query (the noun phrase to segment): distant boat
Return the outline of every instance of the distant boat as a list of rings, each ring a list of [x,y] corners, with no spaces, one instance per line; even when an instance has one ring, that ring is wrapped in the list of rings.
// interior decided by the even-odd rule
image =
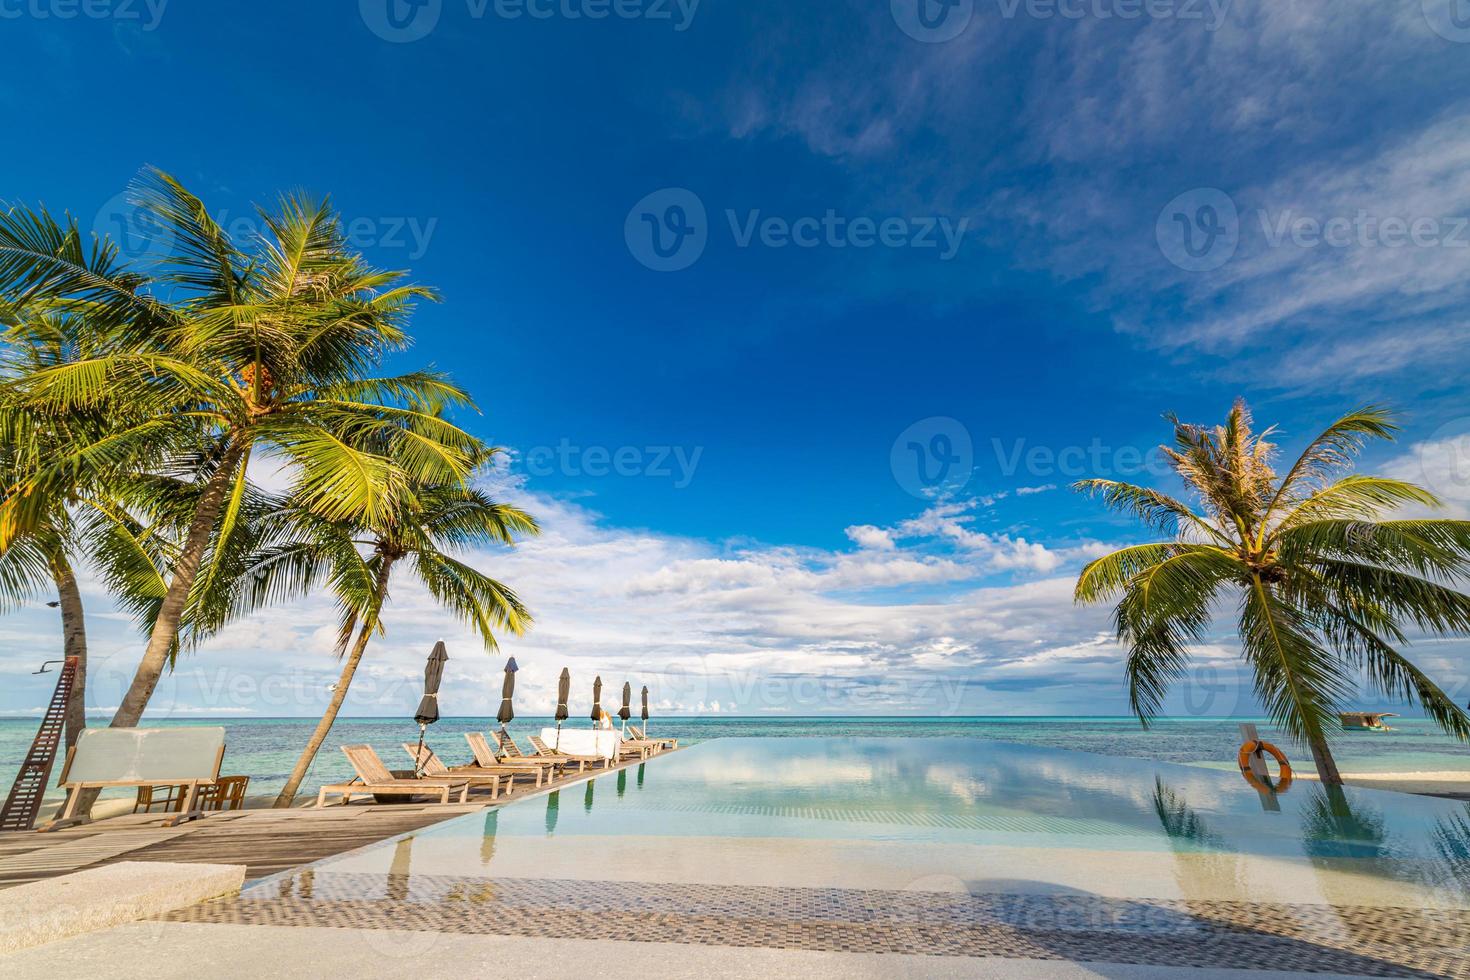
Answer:
[[[1352,712],[1339,714],[1340,721],[1343,729],[1349,731],[1369,731],[1386,732],[1394,730],[1384,723],[1383,719],[1389,717],[1398,717],[1393,713]]]

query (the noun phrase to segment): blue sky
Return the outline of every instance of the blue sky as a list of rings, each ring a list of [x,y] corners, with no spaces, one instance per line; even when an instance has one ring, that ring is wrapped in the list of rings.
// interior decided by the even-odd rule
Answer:
[[[1343,409],[1382,400],[1407,412],[1405,439],[1369,462],[1432,485],[1464,509],[1466,271],[1470,264],[1470,37],[1450,0],[1372,3],[957,0],[850,3],[469,0],[68,4],[67,0],[2,0],[9,80],[0,91],[12,135],[0,197],[73,211],[87,227],[125,229],[142,262],[154,245],[119,196],[144,163],[168,169],[248,233],[253,204],[291,187],[331,194],[370,258],[442,290],[445,302],[419,314],[411,363],[449,369],[480,398],[480,433],[514,451],[497,485],[546,518],[548,534],[512,555],[485,558],[538,612],[538,631],[507,646],[529,664],[527,698],[543,697],[565,659],[581,671],[658,676],[669,710],[1119,712],[1125,701],[1105,614],[1070,607],[1069,580],[1087,556],[1140,535],[1065,489],[1088,474],[1162,481],[1137,462],[1165,433],[1161,413],[1212,422],[1242,394],[1291,448]],[[323,644],[327,605],[238,626],[186,668],[217,672],[170,697],[174,711],[314,714],[333,666]],[[416,674],[426,640],[459,634],[405,586],[375,667],[386,685]],[[221,696],[218,670],[247,680],[290,675],[299,697]],[[124,665],[137,644],[95,592],[97,642]],[[44,650],[53,623],[37,608],[0,625],[14,643]],[[1419,651],[1450,686],[1466,683],[1465,647],[1436,642]],[[466,686],[491,677],[494,664],[461,639]],[[392,713],[412,699],[401,691],[353,706],[362,713]],[[30,710],[39,693],[0,694],[0,711]],[[1228,633],[1201,660],[1229,664]],[[918,473],[937,474],[952,455],[940,495]]]

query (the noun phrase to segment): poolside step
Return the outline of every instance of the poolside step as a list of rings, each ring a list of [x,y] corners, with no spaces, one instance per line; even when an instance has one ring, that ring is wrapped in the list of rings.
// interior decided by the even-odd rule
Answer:
[[[243,882],[245,867],[232,865],[123,862],[15,887],[0,893],[0,954],[6,953],[176,910],[213,898],[238,892]]]

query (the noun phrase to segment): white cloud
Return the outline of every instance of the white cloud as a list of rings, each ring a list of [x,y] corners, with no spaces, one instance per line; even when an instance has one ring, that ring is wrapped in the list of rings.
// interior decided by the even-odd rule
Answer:
[[[896,546],[890,532],[872,525],[859,525],[846,528],[845,532],[849,539],[862,548],[876,550],[893,550]]]

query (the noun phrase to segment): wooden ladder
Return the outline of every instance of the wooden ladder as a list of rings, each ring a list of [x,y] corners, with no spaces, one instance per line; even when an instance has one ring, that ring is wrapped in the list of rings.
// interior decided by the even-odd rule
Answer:
[[[66,658],[51,701],[44,715],[35,738],[14,782],[0,815],[0,831],[26,831],[31,829],[40,807],[62,738],[67,704],[78,667],[78,657]]]

